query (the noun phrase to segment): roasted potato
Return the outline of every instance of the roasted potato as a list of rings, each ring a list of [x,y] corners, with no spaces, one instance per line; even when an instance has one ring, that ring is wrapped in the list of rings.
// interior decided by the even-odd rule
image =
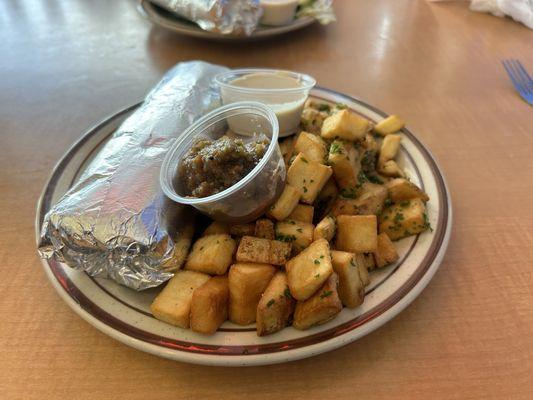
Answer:
[[[387,177],[400,177],[404,178],[405,177],[405,173],[404,172],[394,160],[389,160],[378,166],[378,172],[383,175]]]
[[[395,262],[400,258],[391,240],[386,233],[383,232],[378,235],[377,249],[374,254],[375,264],[377,268],[380,268]]]
[[[380,216],[379,233],[386,233],[391,240],[397,240],[402,238],[420,233],[426,230],[430,227],[427,217],[425,205],[421,199],[415,198],[416,199],[406,200],[386,208]]]
[[[195,271],[218,275],[222,275],[226,273],[228,268],[231,264],[236,245],[235,241],[228,234],[219,234],[201,237],[194,243],[193,248],[186,261],[185,269]]]
[[[368,262],[364,254],[366,253],[355,253],[354,256],[354,260],[357,267],[358,268],[360,277],[362,282],[365,287],[369,285],[370,283],[370,276],[368,271],[369,271],[367,266]]]
[[[191,303],[194,291],[210,279],[209,275],[198,272],[190,271],[178,271],[168,282],[161,292],[157,296],[152,303],[150,307],[151,311],[155,318],[167,323],[183,328],[189,328],[190,324],[190,315]]]
[[[378,161],[378,165],[382,165],[386,162],[395,158],[399,150],[400,146],[401,136],[397,134],[388,134],[383,140],[380,151]]]
[[[294,153],[301,153],[308,159],[315,162],[321,163],[325,163],[326,153],[326,145],[323,139],[316,135],[303,131],[298,135],[294,148]]]
[[[205,230],[202,235],[202,236],[206,236],[218,234],[230,234],[230,230],[228,225],[224,223],[216,221],[213,221]]]
[[[321,132],[321,137],[328,139],[333,139],[337,137],[342,139],[354,141],[364,138],[370,127],[370,121],[345,109],[337,112],[325,119],[322,125]]]
[[[360,275],[360,268],[357,264],[355,257],[355,254],[341,251],[331,251],[332,266],[339,279],[338,294],[343,304],[347,307],[354,308],[362,304],[364,300],[365,292],[364,285]]]
[[[291,242],[293,254],[296,254],[309,246],[313,239],[313,235],[314,225],[300,221],[288,220],[276,222],[275,231],[276,239],[285,242]]]
[[[236,257],[237,261],[242,262],[249,262],[264,263],[276,265],[284,265],[290,256],[291,252],[291,243],[246,236],[244,236],[241,240],[238,247]]]
[[[357,209],[357,214],[362,215],[379,215],[382,211],[386,200],[388,195],[388,190],[382,185],[374,185],[374,189],[366,192],[362,194],[353,202],[353,206]]]
[[[296,207],[303,192],[301,188],[293,186],[287,184],[284,189],[281,195],[270,209],[268,215],[280,221],[286,219]]]
[[[328,242],[332,240],[335,235],[336,229],[336,222],[333,216],[329,215],[320,221],[316,226],[313,233],[313,240],[315,241],[322,238],[327,240]]]
[[[396,115],[391,115],[378,123],[374,126],[373,131],[378,134],[384,136],[394,133],[402,129],[406,124]]]
[[[303,130],[311,133],[320,134],[320,133],[324,120],[328,117],[328,113],[314,108],[309,107],[305,107],[302,113],[301,120],[301,126]]]
[[[300,330],[304,330],[314,326],[326,323],[335,317],[342,309],[342,303],[338,294],[338,278],[335,273],[331,273],[325,283],[311,297],[304,301],[297,302],[294,314],[293,327]]]
[[[314,207],[310,205],[298,204],[287,218],[290,220],[299,221],[312,224],[313,220],[314,212]]]
[[[179,270],[183,265],[188,256],[189,252],[192,242],[192,238],[194,234],[194,228],[193,221],[189,222],[191,223],[187,223],[177,232],[174,246],[174,250],[172,255],[170,259],[163,264],[163,268],[167,271],[172,272]]]
[[[373,253],[360,253],[362,258],[361,259],[367,271],[372,271],[376,266],[375,262],[374,255]]]
[[[330,212],[332,216],[336,217],[340,215],[357,215],[358,213],[357,200],[355,199],[342,197],[338,197],[334,202],[331,208]]]
[[[309,160],[301,153],[299,153],[289,168],[287,175],[287,183],[292,186],[302,190],[301,201],[308,204],[313,203],[318,194],[332,174],[332,170],[331,167]]]
[[[331,261],[329,243],[324,239],[319,239],[313,243],[299,254],[287,262],[285,267],[291,294],[296,299],[302,301],[310,297],[326,280],[333,271]]]
[[[296,140],[295,136],[291,136],[287,138],[286,138],[279,142],[279,145],[281,152],[283,158],[286,166],[288,166],[293,154],[295,141]]]
[[[286,273],[282,272],[277,272],[271,280],[263,294],[257,308],[256,323],[257,335],[262,336],[274,333],[282,329],[287,325],[294,310],[295,301],[291,295],[288,285]]]
[[[331,144],[328,156],[328,164],[332,167],[335,180],[341,189],[354,188],[358,185],[358,178],[361,166],[357,149],[353,145],[353,143],[340,140],[334,140]]]
[[[258,219],[255,223],[255,229],[254,236],[257,237],[272,240],[276,239],[275,238],[274,224],[271,220],[264,218]]]
[[[377,219],[375,215],[338,215],[337,220],[336,249],[354,253],[365,252],[372,252],[376,251],[377,245]]]
[[[245,224],[239,224],[231,225],[230,228],[230,234],[234,236],[242,237],[243,236],[253,236],[255,232],[255,224],[253,223],[249,223]]]
[[[411,182],[405,179],[401,178],[397,178],[388,182],[384,185],[387,189],[389,193],[389,198],[395,203],[407,200],[418,198],[425,202],[429,201],[429,196],[417,186]]]
[[[232,322],[241,325],[247,325],[255,322],[258,304],[263,293],[277,269],[274,266],[267,264],[243,263],[238,263],[231,266],[229,271],[228,280],[230,297],[229,300],[229,317]]]
[[[314,203],[315,207],[315,217],[319,220],[321,219],[329,213],[333,204],[339,193],[339,191],[334,179],[332,175],[326,183],[323,188],[319,193]]]
[[[196,289],[193,293],[191,304],[190,319],[190,326],[193,331],[204,334],[213,334],[228,317],[228,309],[229,295],[228,278],[225,276],[217,276],[210,279]]]

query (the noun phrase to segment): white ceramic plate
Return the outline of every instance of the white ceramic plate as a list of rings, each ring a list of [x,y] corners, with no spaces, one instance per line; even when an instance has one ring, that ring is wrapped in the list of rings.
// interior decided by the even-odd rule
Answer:
[[[295,19],[292,23],[282,26],[266,26],[260,25],[250,36],[236,35],[227,35],[206,31],[202,29],[194,23],[179,17],[147,0],[140,0],[139,7],[140,12],[153,23],[160,26],[178,33],[194,37],[213,40],[239,42],[250,41],[272,37],[303,28],[316,22],[315,18],[307,17]]]
[[[335,319],[323,325],[302,332],[290,327],[278,333],[265,337],[257,338],[254,326],[242,327],[226,322],[214,336],[205,336],[158,321],[149,313],[149,305],[159,290],[153,289],[139,293],[104,279],[93,279],[83,272],[74,270],[56,261],[43,261],[44,268],[55,289],[76,313],[103,332],[128,345],[159,356],[181,361],[201,364],[235,366],[271,364],[304,358],[340,347],[369,333],[394,317],[416,298],[432,278],[440,263],[447,247],[451,230],[452,214],[450,198],[443,176],[431,154],[408,129],[404,129],[399,161],[412,181],[429,193],[428,212],[433,230],[396,242],[401,257],[398,263],[371,273],[371,282],[363,305],[353,310],[345,308]],[[64,156],[57,165],[44,189],[37,211],[36,231],[39,235],[43,217],[53,204],[63,195],[99,148],[116,129],[139,105],[135,105],[115,114],[86,133]],[[354,98],[323,88],[314,88],[311,93],[313,97],[335,103],[344,103],[351,109],[373,121],[380,121],[386,114]]]

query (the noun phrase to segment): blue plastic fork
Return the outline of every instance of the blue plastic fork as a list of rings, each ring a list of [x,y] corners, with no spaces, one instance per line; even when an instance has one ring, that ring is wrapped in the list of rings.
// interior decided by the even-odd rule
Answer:
[[[502,63],[508,74],[515,88],[519,93],[522,98],[531,105],[533,105],[533,79],[531,78],[526,70],[518,60],[514,59],[507,60],[503,60]]]

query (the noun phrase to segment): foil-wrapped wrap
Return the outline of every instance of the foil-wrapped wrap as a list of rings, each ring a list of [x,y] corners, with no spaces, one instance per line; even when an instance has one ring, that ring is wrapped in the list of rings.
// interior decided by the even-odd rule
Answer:
[[[154,3],[184,18],[196,23],[204,30],[223,34],[246,35],[251,35],[258,23],[262,13],[259,0],[150,0]]]
[[[44,218],[38,250],[42,258],[54,258],[74,268],[86,271],[90,276],[111,278],[121,284],[137,290],[141,290],[159,285],[172,277],[173,271],[180,268],[192,239],[194,210],[174,203],[164,196],[159,184],[159,172],[164,156],[174,141],[193,121],[219,105],[219,93],[213,79],[216,74],[226,71],[226,68],[198,61],[180,63],[169,71],[155,88],[150,92],[141,106],[115,132],[72,187],[53,207]]]

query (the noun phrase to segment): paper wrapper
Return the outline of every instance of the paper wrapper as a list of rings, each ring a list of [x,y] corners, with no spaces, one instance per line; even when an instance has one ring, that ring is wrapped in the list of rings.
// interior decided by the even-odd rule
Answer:
[[[262,10],[259,4],[259,0],[150,0],[154,3],[184,18],[196,23],[204,30],[223,34],[246,35],[251,35],[257,25],[262,14]]]
[[[74,268],[86,271],[90,276],[111,278],[121,284],[137,290],[141,290],[159,285],[174,276],[172,271],[180,268],[190,244],[193,231],[193,210],[172,202],[163,195],[159,183],[159,172],[164,156],[174,141],[193,121],[219,105],[219,95],[213,79],[216,74],[226,71],[226,68],[202,62],[194,61],[179,64],[169,71],[155,88],[149,93],[141,107],[123,123],[93,160],[74,185],[53,207],[44,218],[38,250],[42,258],[54,258]]]

